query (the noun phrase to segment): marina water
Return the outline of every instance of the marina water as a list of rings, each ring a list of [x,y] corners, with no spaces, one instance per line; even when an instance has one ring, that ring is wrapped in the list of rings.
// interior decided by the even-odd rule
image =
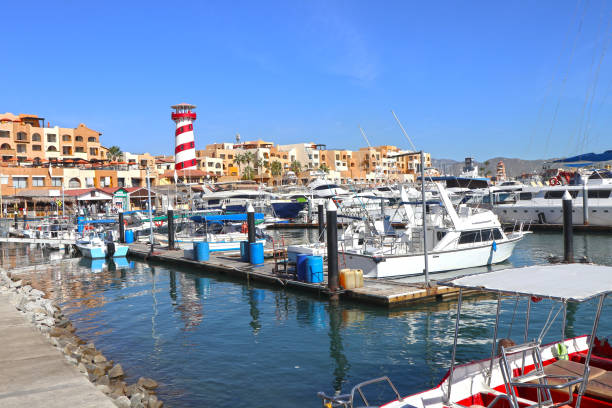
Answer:
[[[387,374],[404,396],[436,385],[449,367],[456,304],[454,300],[418,304],[390,310],[342,301],[337,307],[316,296],[234,280],[222,276],[138,262],[93,264],[81,258],[60,262],[50,259],[62,253],[43,253],[38,247],[3,245],[0,252],[5,268],[35,264],[40,266],[28,273],[33,285],[56,299],[85,341],[92,341],[109,358],[121,363],[130,382],[143,375],[160,381],[159,396],[170,407],[319,407],[316,391],[350,390],[359,381]],[[477,295],[464,303],[458,359],[464,361],[488,357],[495,318],[495,300]],[[527,236],[517,247],[506,267],[545,263],[549,254],[562,255],[562,236],[558,233],[535,233]],[[612,237],[608,234],[575,234],[575,257],[586,256],[595,263],[612,265]],[[500,336],[523,340],[525,303],[521,301],[515,311],[515,298],[504,299]],[[595,303],[589,302],[577,308],[569,306],[566,336],[589,333]],[[533,306],[529,337],[537,337],[550,311],[551,302],[543,301]],[[599,331],[600,337],[612,336],[612,322],[609,318],[612,300],[607,299]],[[290,242],[315,240],[316,230],[282,231]],[[550,341],[561,337],[561,324],[558,320],[544,339]]]

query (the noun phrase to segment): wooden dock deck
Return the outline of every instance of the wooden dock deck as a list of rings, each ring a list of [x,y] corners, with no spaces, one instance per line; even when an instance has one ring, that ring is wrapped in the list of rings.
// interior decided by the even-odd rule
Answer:
[[[270,256],[266,257],[264,265],[254,266],[248,263],[240,261],[239,256],[226,253],[211,253],[210,261],[202,262],[193,259],[192,250],[169,250],[163,247],[156,247],[151,255],[149,245],[141,243],[131,243],[129,251],[129,255],[148,260],[196,268],[203,271],[229,275],[248,281],[259,281],[278,286],[315,293],[329,297],[330,293],[327,288],[327,275],[324,270],[325,279],[322,284],[305,283],[295,280],[293,276],[282,271],[275,273],[275,262]],[[355,289],[340,291],[340,298],[392,308],[417,301],[425,301],[438,300],[442,298],[457,296],[458,290],[454,288],[438,285],[428,288],[421,284],[413,283],[403,283],[385,280],[370,279],[364,278],[364,287]]]

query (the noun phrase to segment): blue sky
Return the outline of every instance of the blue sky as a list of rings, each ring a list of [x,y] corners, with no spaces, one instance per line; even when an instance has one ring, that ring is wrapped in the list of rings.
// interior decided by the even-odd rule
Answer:
[[[431,152],[434,157],[461,159],[468,154],[482,160],[495,156],[545,158],[612,149],[612,51],[607,48],[612,38],[612,3],[605,0],[503,2],[481,1],[322,1],[290,1],[60,2],[8,2],[2,6],[5,17],[0,28],[4,57],[0,68],[3,84],[0,94],[0,112],[33,113],[46,117],[53,125],[76,127],[80,121],[103,133],[103,144],[116,145],[129,152],[173,153],[174,127],[170,119],[170,105],[185,101],[197,105],[196,149],[213,142],[232,141],[238,131],[244,140],[264,139],[279,143],[310,141],[327,144],[329,148],[357,148],[366,145],[357,128],[361,124],[373,145],[392,144],[405,148],[409,146],[389,111],[394,109],[418,148]]]

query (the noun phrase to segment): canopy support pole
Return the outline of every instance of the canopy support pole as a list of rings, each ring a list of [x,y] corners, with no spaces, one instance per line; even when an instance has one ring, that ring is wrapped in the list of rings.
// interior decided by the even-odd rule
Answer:
[[[496,353],[495,354],[497,341],[499,322],[500,317],[501,301],[501,296],[498,292],[497,303],[496,316],[496,320],[494,330],[494,335],[491,350],[491,355],[490,360],[489,371],[487,381],[487,383],[490,387],[492,377],[493,363]]]
[[[531,297],[528,297],[528,301],[526,313],[525,331],[524,334],[524,343],[527,343],[528,339],[529,322],[530,316],[531,304],[532,302]],[[521,373],[524,374],[525,366],[526,351],[522,353]]]
[[[450,403],[451,391],[452,384],[455,365],[456,350],[459,331],[459,326],[461,310],[462,300],[462,290],[460,287],[458,296],[457,313],[455,325],[455,330],[451,361],[451,365],[450,372],[448,379],[448,390],[444,401],[447,405]]]
[[[593,326],[591,335],[589,341],[589,345],[587,355],[584,363],[585,367],[583,377],[583,381],[580,387],[577,398],[575,408],[580,408],[581,400],[585,390],[588,379],[590,368],[589,370],[589,365],[591,357],[594,340],[596,335],[600,317],[601,312],[606,294],[602,294],[599,298],[598,306],[595,319]]]

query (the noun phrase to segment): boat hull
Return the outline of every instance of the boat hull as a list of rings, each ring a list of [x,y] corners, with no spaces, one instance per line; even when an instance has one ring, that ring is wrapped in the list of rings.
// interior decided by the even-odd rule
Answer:
[[[496,250],[490,244],[477,247],[446,251],[432,252],[428,254],[428,272],[433,273],[489,265],[505,261],[510,257],[516,244],[522,238],[516,238],[505,241],[496,244]],[[346,268],[363,270],[364,277],[377,278],[393,278],[422,275],[425,267],[424,254],[394,255],[388,256],[359,254],[347,251],[342,254],[340,258],[346,260]]]
[[[84,257],[92,259],[98,259],[105,258],[106,256],[106,252],[105,248],[101,247],[92,247],[88,246],[80,245],[77,244],[76,246]]]

